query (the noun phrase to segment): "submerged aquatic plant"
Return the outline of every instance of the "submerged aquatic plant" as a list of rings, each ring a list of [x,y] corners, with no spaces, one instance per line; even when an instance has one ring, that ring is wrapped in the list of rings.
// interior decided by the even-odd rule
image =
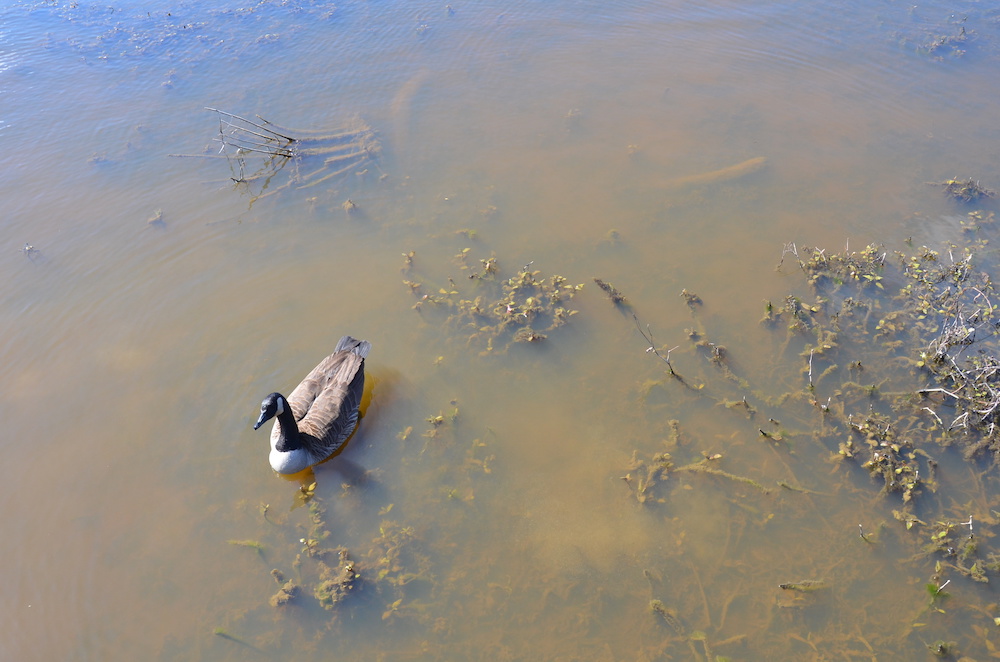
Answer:
[[[270,598],[269,603],[272,607],[278,607],[289,603],[299,594],[299,586],[290,579],[282,584],[278,591]]]
[[[595,277],[593,279],[596,285],[605,292],[614,304],[627,304],[627,298],[612,284]]]
[[[668,477],[674,465],[669,452],[662,452],[654,453],[649,459],[638,457],[638,451],[634,451],[625,475],[621,477],[631,490],[633,495],[641,505],[653,500],[663,503],[666,498],[654,496],[654,487]]]
[[[950,179],[939,183],[941,185],[948,196],[958,201],[966,203],[976,202],[983,198],[995,197],[995,192],[981,185],[980,181],[970,178],[966,180]]]
[[[690,385],[693,379],[639,380],[639,399],[645,406],[653,386],[664,390],[676,381],[687,388],[677,390],[686,399],[696,398],[746,416],[745,430],[765,442],[790,472],[802,440],[821,445],[844,471],[866,471],[872,479],[872,510],[880,499],[890,500],[896,524],[871,519],[871,511],[858,515],[861,549],[891,549],[890,539],[883,530],[898,531],[914,553],[903,561],[932,576],[926,585],[930,601],[915,615],[904,636],[927,625],[921,617],[944,614],[945,587],[956,590],[955,579],[986,583],[1000,575],[1000,553],[995,542],[1000,519],[1000,504],[987,483],[1000,459],[1000,297],[991,277],[997,255],[984,236],[992,227],[993,214],[973,210],[962,227],[962,245],[950,244],[936,250],[923,246],[896,252],[877,244],[840,252],[786,245],[780,268],[796,265],[810,291],[767,300],[761,326],[778,338],[773,380],[794,385],[779,395],[757,386],[739,371],[739,345],[730,350],[715,340],[698,317],[699,304],[690,306],[695,325],[688,332],[690,347],[686,355],[663,355],[640,324],[635,323],[650,351],[664,362],[670,375],[695,372],[684,361],[694,355],[723,379]],[[734,488],[745,485],[762,491],[773,481],[789,491],[822,497],[833,493],[794,488],[812,482],[787,475],[764,480],[724,470],[720,453],[703,453],[703,458],[689,464],[673,462],[694,443],[689,440],[679,449],[675,442],[634,451],[624,479],[633,498],[645,505],[670,501],[664,486],[680,472],[696,472],[727,479],[718,485],[733,506],[755,511],[751,522],[765,525],[772,514],[760,513]],[[971,498],[956,498],[942,489],[937,457],[955,449],[969,461]],[[809,580],[781,583],[777,606],[805,609],[818,599],[836,600],[841,583],[819,592],[827,583]],[[805,430],[789,430],[767,413],[801,404]],[[973,620],[975,609],[1000,623],[995,605],[962,607]],[[942,640],[929,647],[935,655],[953,655],[957,644]],[[657,600],[649,608],[668,623],[673,613]],[[684,489],[706,489],[706,482],[691,483]],[[789,494],[785,499],[810,499]]]
[[[354,563],[350,558],[347,549],[339,548],[337,552],[338,563],[332,567],[321,560],[318,565],[320,571],[319,582],[315,585],[313,593],[319,604],[327,610],[331,610],[344,599],[352,591],[359,576]]]
[[[269,505],[261,504],[258,511],[262,519],[270,525],[287,531],[301,546],[290,563],[295,576],[290,580],[280,568],[273,568],[268,572],[279,588],[267,601],[270,606],[277,608],[302,600],[303,594],[312,596],[320,606],[330,610],[340,604],[356,589],[360,582],[360,569],[345,547],[326,545],[331,535],[326,523],[325,511],[322,500],[317,494],[317,482],[300,485],[295,495],[292,513],[306,503],[307,521],[290,524],[288,516],[276,521],[268,517]],[[253,540],[228,540],[229,544],[254,549],[263,557],[265,548],[260,542]],[[292,538],[288,542],[294,544]]]
[[[578,311],[568,308],[568,304],[584,285],[570,285],[566,278],[558,275],[545,277],[529,263],[507,278],[502,273],[496,256],[480,259],[477,267],[470,260],[471,249],[465,248],[455,256],[455,263],[466,277],[461,286],[452,278],[448,278],[448,287],[438,287],[436,292],[420,283],[408,279],[403,281],[417,298],[413,308],[423,314],[433,314],[434,309],[449,313],[443,324],[466,335],[466,344],[480,348],[480,354],[503,353],[516,343],[535,344],[547,340],[550,333],[567,323]],[[411,252],[407,258],[407,270],[413,266],[413,256]]]
[[[237,540],[232,540],[226,541],[231,545],[253,549],[260,555],[264,556],[264,547],[260,542],[253,540]]]

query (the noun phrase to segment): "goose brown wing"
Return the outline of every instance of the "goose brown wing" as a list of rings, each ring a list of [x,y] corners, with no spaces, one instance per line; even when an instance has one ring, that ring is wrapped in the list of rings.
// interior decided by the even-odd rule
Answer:
[[[338,358],[338,354],[332,354],[326,358],[310,372],[288,396],[287,400],[291,406],[296,422],[300,421],[308,414],[316,399],[326,387],[331,369]]]
[[[329,447],[329,452],[351,432],[357,420],[359,406],[364,384],[364,358],[350,351],[342,351],[328,357],[305,379],[310,382],[309,393],[318,388],[305,415],[299,422],[300,432],[312,437],[325,448],[314,450],[321,451]]]
[[[301,421],[309,412],[317,398],[338,379],[344,379],[340,372],[344,361],[350,353],[365,358],[370,348],[370,344],[366,341],[358,341],[349,336],[344,336],[339,341],[334,351],[317,365],[310,372],[291,393],[287,398],[292,408],[296,421]],[[353,372],[351,377],[346,377],[345,383],[349,383],[353,376]]]

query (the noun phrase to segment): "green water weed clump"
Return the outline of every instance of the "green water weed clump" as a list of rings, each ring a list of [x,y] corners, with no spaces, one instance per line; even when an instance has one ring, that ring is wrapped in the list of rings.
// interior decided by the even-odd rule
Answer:
[[[990,198],[995,196],[995,192],[981,185],[980,181],[970,178],[966,180],[958,179],[951,179],[938,183],[944,188],[944,192],[954,200],[965,203],[977,202],[983,198]]]
[[[533,344],[545,341],[552,332],[568,323],[578,312],[568,306],[575,295],[582,290],[583,284],[574,285],[561,275],[544,276],[529,263],[507,276],[502,270],[496,256],[479,259],[477,266],[470,257],[471,249],[466,248],[455,255],[453,262],[464,277],[460,283],[448,276],[446,285],[435,288],[407,278],[403,282],[417,298],[412,308],[424,315],[447,314],[442,323],[445,328],[459,331],[465,336],[467,345],[478,348],[481,355],[504,353],[515,343]],[[411,275],[414,254],[403,254],[407,261],[403,269]]]
[[[788,433],[771,417],[772,425],[752,423],[760,438],[783,457],[794,452],[798,440],[809,439],[830,450],[832,462],[865,470],[880,487],[880,497],[898,499],[893,514],[921,549],[910,561],[918,564],[929,556],[938,560],[934,586],[946,585],[945,572],[983,583],[1000,572],[1000,557],[993,544],[1000,506],[985,490],[982,463],[994,468],[1000,459],[1000,296],[990,275],[998,257],[985,235],[994,214],[976,210],[968,215],[975,228],[962,227],[962,244],[948,244],[937,251],[922,245],[895,252],[877,243],[855,250],[831,251],[786,244],[779,270],[795,264],[809,290],[766,301],[761,327],[780,337],[772,375],[792,363],[788,376],[777,376],[781,383],[799,383],[787,392],[777,394],[756,386],[740,372],[731,351],[713,340],[699,317],[700,304],[689,307],[696,326],[688,332],[694,353],[716,367],[723,381],[709,379],[683,391],[685,397],[702,397],[731,411],[743,411],[748,421],[799,402],[808,406],[801,416],[815,429]],[[763,481],[720,468],[721,453],[688,464],[674,465],[680,449],[670,448],[666,451],[634,452],[624,479],[638,503],[666,502],[665,481],[683,471],[717,476],[768,493]],[[979,495],[963,505],[942,500],[938,456],[956,449],[969,463]],[[637,329],[674,377],[675,365],[657,349],[650,334],[636,322]],[[881,546],[883,537],[858,525],[865,543]],[[794,479],[776,481],[788,490],[803,483]],[[987,196],[987,192],[967,191],[970,199]],[[640,400],[645,400],[651,387],[639,387]],[[669,380],[646,382],[664,389]],[[719,395],[725,387],[736,395]],[[882,521],[873,528],[877,532],[886,526]],[[804,494],[830,495],[808,490]]]
[[[317,565],[319,570],[319,581],[315,586],[313,592],[315,598],[324,609],[331,610],[346,598],[354,588],[359,576],[354,564],[345,548],[337,548],[336,552],[338,561],[336,565],[332,566],[320,560]]]

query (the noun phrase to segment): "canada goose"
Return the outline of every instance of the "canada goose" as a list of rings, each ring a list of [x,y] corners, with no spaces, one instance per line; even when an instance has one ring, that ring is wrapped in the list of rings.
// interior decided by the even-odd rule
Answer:
[[[320,362],[286,398],[277,392],[271,393],[261,402],[260,415],[253,429],[258,429],[272,417],[276,418],[270,437],[271,450],[269,456],[271,467],[280,474],[294,474],[326,459],[344,443],[356,426],[364,384],[364,360],[371,348],[371,343],[344,336],[339,341],[333,353]]]

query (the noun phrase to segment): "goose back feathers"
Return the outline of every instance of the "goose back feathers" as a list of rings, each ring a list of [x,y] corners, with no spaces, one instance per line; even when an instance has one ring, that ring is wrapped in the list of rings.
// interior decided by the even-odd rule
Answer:
[[[279,393],[272,393],[262,401],[260,416],[253,429],[257,429],[272,417],[276,419],[270,437],[270,464],[275,471],[285,474],[295,473],[324,460],[337,450],[353,432],[359,416],[359,407],[364,386],[364,361],[372,347],[369,342],[344,336],[339,341],[333,353],[321,361],[286,398]]]

